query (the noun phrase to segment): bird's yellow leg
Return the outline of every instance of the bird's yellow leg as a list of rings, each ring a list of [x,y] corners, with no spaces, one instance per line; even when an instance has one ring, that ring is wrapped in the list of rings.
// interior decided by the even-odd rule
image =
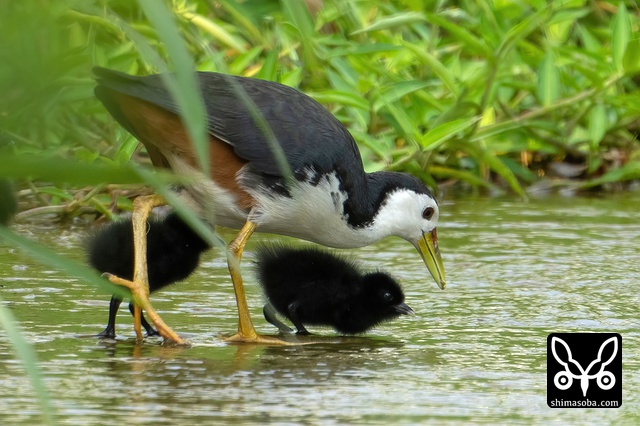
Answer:
[[[149,288],[147,262],[147,242],[146,237],[148,216],[154,207],[166,204],[165,198],[157,195],[139,197],[134,200],[132,217],[134,249],[134,270],[133,281],[126,280],[109,274],[105,274],[112,283],[130,288],[136,309],[134,313],[134,329],[138,338],[142,340],[141,323],[141,315],[135,315],[141,308],[146,312],[161,336],[178,344],[189,345],[187,341],[183,339],[167,326],[153,308],[149,299]]]
[[[138,304],[134,304],[134,315],[133,313],[134,321],[134,332],[135,332],[138,339],[142,339],[141,322],[142,315],[142,311],[139,305]]]
[[[255,230],[256,224],[248,220],[233,241],[228,246],[227,254],[228,266],[233,284],[237,303],[239,319],[238,332],[234,335],[226,339],[228,342],[239,343],[250,343],[280,345],[286,345],[290,343],[274,337],[258,335],[256,332],[251,319],[245,294],[240,268],[240,263],[245,245]]]

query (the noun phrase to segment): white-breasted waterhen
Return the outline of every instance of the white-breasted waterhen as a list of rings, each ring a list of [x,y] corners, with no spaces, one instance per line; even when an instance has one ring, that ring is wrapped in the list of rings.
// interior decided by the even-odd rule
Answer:
[[[180,197],[197,209],[197,213],[212,226],[219,225],[241,230],[228,247],[228,264],[235,292],[239,315],[238,332],[227,340],[233,342],[278,343],[278,339],[257,335],[248,311],[239,264],[246,243],[254,231],[286,235],[337,248],[352,248],[370,245],[388,236],[398,236],[412,243],[418,250],[435,281],[441,288],[445,288],[445,274],[436,234],[439,212],[438,204],[423,182],[409,174],[393,172],[365,173],[356,143],[344,125],[315,100],[292,88],[270,81],[204,72],[197,73],[197,79],[206,110],[210,158],[210,176],[202,176],[195,151],[179,116],[179,110],[165,86],[160,75],[136,76],[96,67],[96,95],[116,120],[145,146],[154,166],[168,168],[177,174],[200,178],[180,189]],[[133,282],[110,276],[111,282],[129,287],[135,304],[146,310],[161,336],[179,343],[187,343],[160,320],[150,303],[146,266],[145,222],[151,209],[164,202],[160,197],[151,196],[134,200],[133,228],[136,251]],[[262,128],[244,102],[244,97],[248,97],[270,128],[282,150],[294,177],[293,182],[287,181],[279,167]],[[142,337],[138,314],[134,322],[137,335]]]

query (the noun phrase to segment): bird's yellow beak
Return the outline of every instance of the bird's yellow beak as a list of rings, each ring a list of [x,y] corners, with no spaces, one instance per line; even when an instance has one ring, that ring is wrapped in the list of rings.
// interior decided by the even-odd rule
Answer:
[[[429,271],[436,282],[441,289],[445,289],[446,286],[445,273],[443,261],[439,250],[436,230],[435,228],[429,233],[423,233],[421,238],[414,244],[420,253],[421,256]]]

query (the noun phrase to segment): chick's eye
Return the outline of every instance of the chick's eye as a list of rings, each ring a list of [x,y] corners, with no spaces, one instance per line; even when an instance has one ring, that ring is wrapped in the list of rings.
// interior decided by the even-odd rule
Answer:
[[[382,297],[385,302],[389,302],[392,301],[393,297],[391,293],[387,292],[385,292]]]
[[[428,208],[425,208],[422,214],[423,218],[427,220],[431,220],[435,212],[434,208],[430,207],[426,207]]]

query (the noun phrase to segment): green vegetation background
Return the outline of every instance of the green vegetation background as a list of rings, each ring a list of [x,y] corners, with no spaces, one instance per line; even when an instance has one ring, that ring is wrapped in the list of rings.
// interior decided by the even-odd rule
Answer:
[[[523,193],[526,189],[556,187],[621,189],[640,177],[639,119],[640,21],[636,2],[548,1],[459,1],[247,0],[149,2],[124,0],[1,0],[0,99],[0,176],[20,178],[22,216],[51,213],[67,216],[94,210],[107,214],[113,198],[125,209],[137,189],[121,185],[143,180],[126,165],[135,154],[136,141],[115,123],[93,96],[92,66],[101,65],[138,75],[162,71],[192,60],[198,70],[230,73],[278,81],[297,88],[317,99],[347,125],[361,147],[367,170],[390,169],[412,172],[431,185]],[[172,38],[144,9],[145,2],[150,10],[166,4],[191,58],[170,58]]]

